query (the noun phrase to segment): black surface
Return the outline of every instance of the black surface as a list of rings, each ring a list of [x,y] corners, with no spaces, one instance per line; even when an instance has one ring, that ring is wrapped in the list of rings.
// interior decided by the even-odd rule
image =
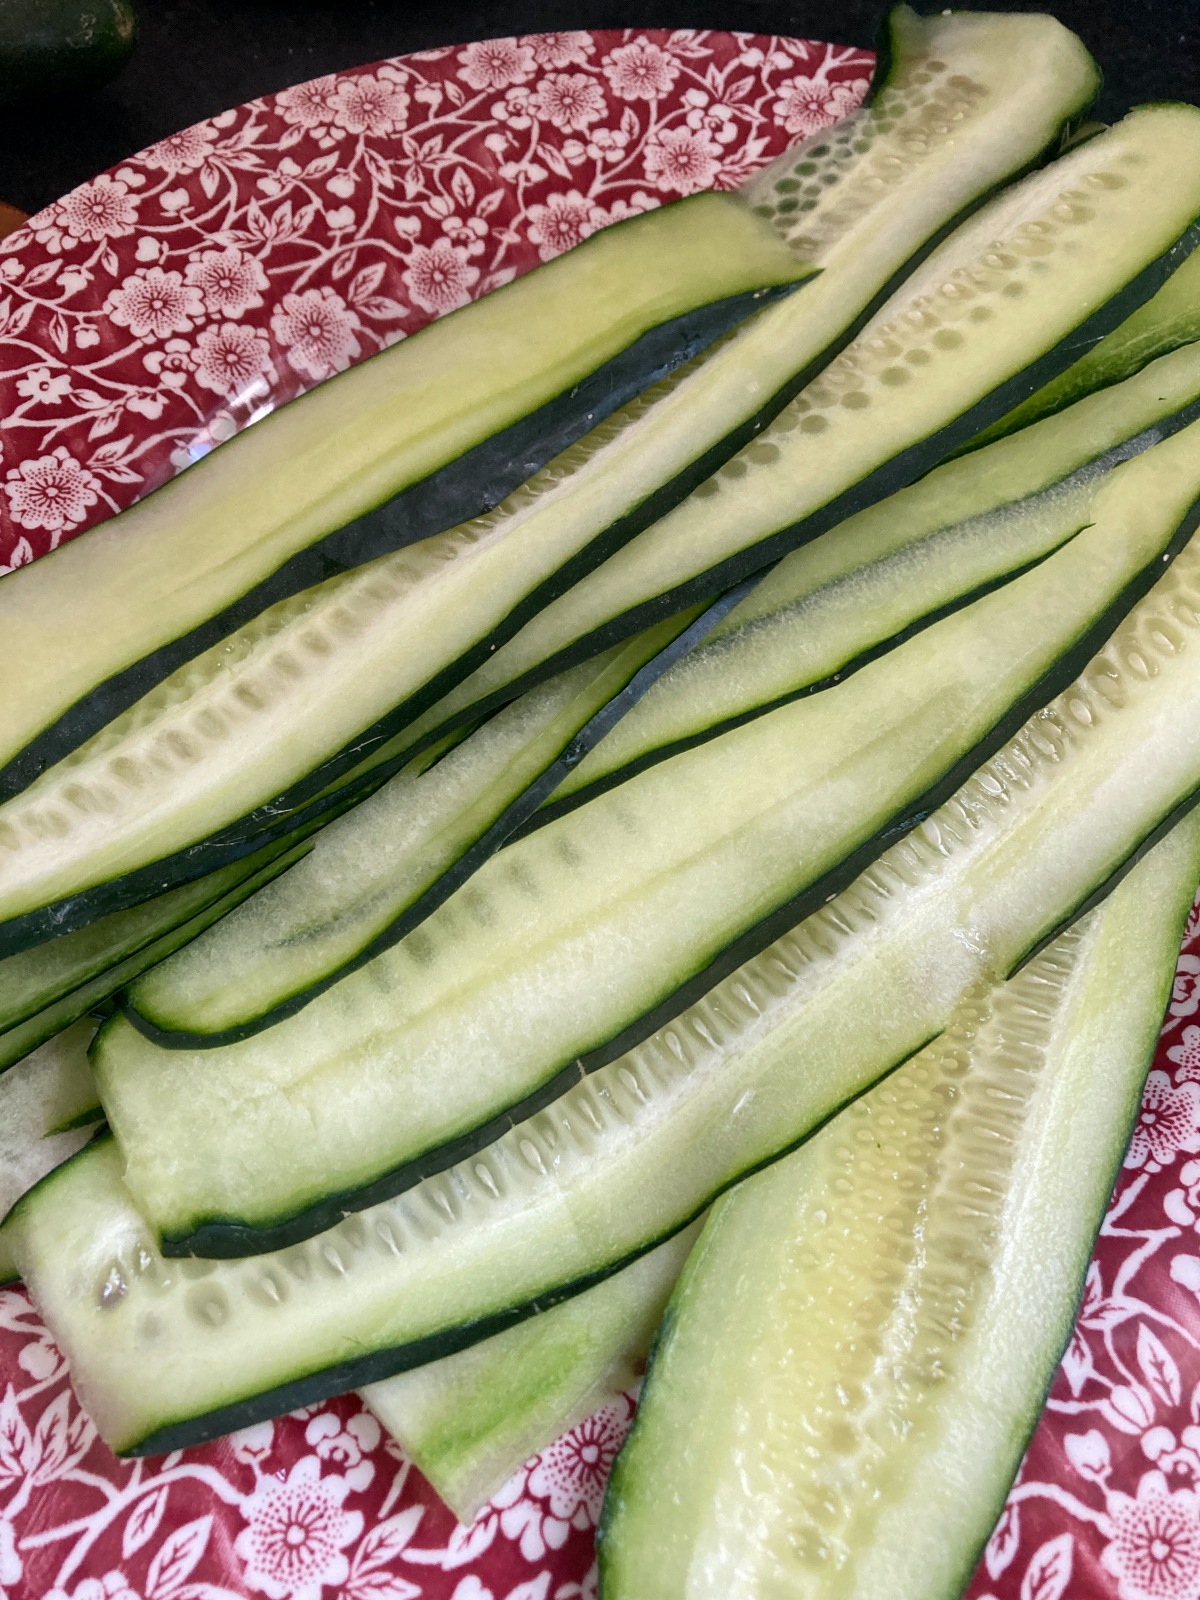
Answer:
[[[492,0],[456,8],[442,0],[140,0],[141,38],[133,59],[117,80],[89,96],[0,116],[0,198],[34,211],[84,179],[178,128],[255,96],[328,71],[419,48],[505,34],[577,27],[700,26],[794,34],[868,46],[883,8],[878,0]],[[1100,115],[1110,119],[1132,103],[1155,98],[1200,99],[1200,0],[1056,0],[1047,6],[1085,39],[1106,72]],[[988,10],[1038,9],[1035,1],[990,0]]]

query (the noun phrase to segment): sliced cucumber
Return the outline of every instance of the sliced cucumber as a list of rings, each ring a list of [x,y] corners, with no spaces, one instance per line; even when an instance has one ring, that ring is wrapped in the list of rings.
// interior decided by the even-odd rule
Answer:
[[[360,1395],[464,1525],[472,1521],[479,1509],[530,1456],[640,1380],[652,1341],[673,1286],[695,1240],[698,1225],[693,1225],[593,1288],[461,1352],[364,1388]]]
[[[55,766],[0,817],[24,840],[47,826],[64,831],[54,854],[75,875],[52,874],[61,899],[179,851],[137,882],[52,912],[59,921],[108,912],[245,852],[252,821],[204,852],[185,848],[233,823],[301,779],[318,790],[450,688],[550,598],[679,498],[764,423],[853,333],[893,281],[961,211],[1040,153],[1095,89],[1095,69],[1077,40],[1050,19],[983,16],[918,20],[902,8],[896,22],[901,42],[887,100],[796,154],[801,170],[815,162],[824,199],[802,215],[821,237],[823,273],[788,305],[808,304],[797,318],[764,314],[708,361],[602,429],[499,512],[351,575],[305,601],[287,601],[223,646],[144,699],[122,726],[131,748],[103,734],[82,761]],[[126,577],[134,550],[125,531],[119,565],[107,559],[119,518],[12,577],[0,594],[0,631],[14,659],[33,662],[49,633],[93,639],[98,657],[75,675],[58,667],[40,676],[38,694],[78,701],[112,665],[111,630],[130,660],[144,653],[147,626],[166,638],[179,631],[178,605],[206,606],[205,583],[157,537],[136,585]],[[274,518],[307,477],[284,462],[245,488],[239,457],[221,452],[206,479],[189,473],[163,491],[177,507],[210,481],[269,502]],[[37,908],[33,857],[0,851],[0,917],[7,922]],[[164,811],[157,783],[133,793],[127,784],[145,778],[149,744],[185,797],[178,817]],[[281,451],[311,409],[335,384],[280,412],[270,451]],[[105,616],[104,636],[75,622],[58,573],[65,563],[91,619]],[[55,712],[14,691],[30,724],[12,737],[26,741]],[[188,526],[190,561],[210,561],[209,545],[181,513],[170,531]],[[794,195],[778,190],[801,179],[772,177],[785,229]],[[156,571],[185,602],[153,600]],[[349,473],[359,465],[356,451],[340,451],[336,468]],[[98,841],[91,807],[112,808]],[[45,935],[48,916],[8,940]],[[266,430],[260,426],[226,448],[237,452]],[[217,518],[245,538],[245,518]],[[238,562],[222,563],[223,582],[234,583]],[[109,597],[118,570],[127,593]],[[1125,282],[1119,258],[1109,285]],[[310,770],[332,756],[335,770]],[[280,499],[272,479],[288,479]],[[270,711],[251,714],[265,696]]]
[[[970,448],[987,443],[1059,411],[1101,387],[1124,380],[1160,356],[1200,339],[1200,256],[1193,254],[1150,300],[1063,373],[971,442]]]
[[[813,271],[735,196],[709,193],[628,219],[292,402],[138,504],[6,579],[0,589],[0,623],[10,688],[0,729],[1,792],[13,794],[180,666],[272,603],[312,585],[332,570],[359,563],[488,508],[612,410],[764,304],[763,286],[793,284]],[[396,492],[419,482],[429,503],[425,520]],[[465,507],[435,474],[457,460],[449,482],[468,485]],[[682,313],[699,310],[692,327],[673,323]],[[485,461],[458,460],[483,445]]]
[[[1091,1249],[1125,1150],[1172,983],[1181,935],[1200,872],[1200,826],[1193,815],[1157,847],[1105,903],[1001,988],[968,1004],[949,1031],[875,1088],[796,1153],[741,1185],[719,1202],[671,1302],[633,1428],[610,1479],[599,1538],[603,1594],[611,1600],[709,1600],[805,1594],[813,1600],[940,1600],[963,1591],[999,1514],[1073,1325]]]
[[[102,1100],[125,1157],[130,1189],[171,1250],[236,1255],[292,1242],[484,1145],[517,1115],[529,1115],[589,1069],[619,1053],[843,885],[951,790],[1035,708],[1064,686],[1190,533],[1200,513],[1199,423],[1100,479],[1087,528],[1031,571],[924,631],[832,690],[784,706],[652,768],[500,853],[413,934],[267,1033],[214,1051],[164,1051],[119,1017],[105,1026],[94,1053]]]
[[[1200,109],[1168,105],[1143,108],[999,196],[937,249],[838,357],[749,444],[675,508],[549,604],[418,723],[414,731],[435,727],[647,624],[666,610],[718,591],[912,481],[1059,372],[1148,299],[1190,254],[1200,233]],[[1195,184],[1180,185],[1176,162],[1194,162]]]
[[[686,651],[688,612],[546,683],[506,709],[423,773],[405,769],[369,799],[324,830],[310,854],[171,959],[147,971],[125,995],[125,1010],[145,1034],[173,1047],[233,1042],[293,1014],[338,980],[396,943],[444,902],[537,806],[601,730],[592,723],[600,715],[606,727],[642,689],[638,673],[651,658],[665,671],[665,647],[672,638]]]
[[[1086,522],[1096,476],[1194,421],[1200,392],[1199,345],[1163,357],[1141,373],[963,461],[951,462],[787,557],[632,709],[568,776],[532,820],[543,823],[646,766],[780,702],[830,686],[939,617],[1046,554]]]
[[[693,1220],[721,1191],[787,1151],[873,1082],[936,1037],[971,991],[1006,975],[1106,891],[1200,793],[1200,549],[1186,551],[1078,679],[941,808],[833,902],[719,984],[678,1019],[459,1166],[309,1242],[267,1258],[225,1263],[164,1260],[122,1181],[122,1159],[113,1139],[93,1144],[20,1200],[6,1225],[16,1265],[69,1360],[80,1396],[113,1448],[148,1452],[178,1448],[460,1350],[603,1277]]]
[[[0,1080],[0,1221],[25,1191],[92,1138],[90,1124],[101,1118],[96,1091],[86,1054],[95,1032],[95,1023],[85,1018],[45,1043]],[[19,1276],[9,1252],[5,1230],[0,1225],[0,1285]]]

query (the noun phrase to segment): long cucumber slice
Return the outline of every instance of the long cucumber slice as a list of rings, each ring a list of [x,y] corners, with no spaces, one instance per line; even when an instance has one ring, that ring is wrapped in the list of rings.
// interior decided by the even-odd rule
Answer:
[[[1200,339],[1200,256],[1193,254],[1146,304],[1137,311],[1068,369],[979,436],[968,448],[977,447],[1053,414],[1103,386],[1119,382],[1140,371],[1156,358]]]
[[[348,768],[393,731],[386,718],[409,720],[479,662],[545,602],[698,482],[763,421],[852,334],[896,276],[960,212],[1037,156],[1095,87],[1094,69],[1078,41],[1048,18],[968,17],[921,21],[902,11],[893,97],[796,156],[800,170],[814,164],[823,201],[778,194],[786,228],[791,202],[820,235],[822,275],[787,304],[808,306],[798,318],[759,317],[713,358],[599,430],[499,512],[349,575],[302,601],[288,601],[188,668],[136,706],[121,727],[130,745],[101,734],[81,762],[62,762],[8,807],[3,821],[65,830],[56,854],[77,867],[69,893],[159,861],[148,881],[124,887],[124,903],[227,860],[247,847],[244,830],[207,853],[190,847],[303,779],[319,789],[337,774],[309,769],[331,757]],[[38,891],[15,860],[16,876],[0,873],[0,916],[7,920],[34,910]],[[163,785],[172,793],[207,790],[206,809],[184,803],[173,824]],[[72,909],[77,917],[117,908],[112,890]],[[81,547],[102,552],[102,528],[54,555],[63,562]],[[40,613],[24,589],[8,598],[30,626]],[[69,609],[54,601],[53,629],[69,632]],[[102,843],[93,835],[94,808],[107,809]],[[88,615],[108,614],[88,581]],[[192,592],[177,565],[170,572],[172,589]],[[156,614],[141,598],[138,615]]]
[[[0,1081],[0,1219],[34,1183],[86,1144],[92,1135],[89,1125],[100,1117],[95,1088],[86,1055],[95,1032],[95,1024],[86,1018],[45,1043]],[[19,1276],[11,1257],[4,1228],[0,1226],[0,1285]]]
[[[533,819],[543,823],[642,768],[777,703],[830,686],[940,616],[1039,558],[1083,526],[1097,475],[1195,420],[1200,389],[1199,345],[1162,357],[1137,376],[1078,402],[1067,411],[960,461],[951,462],[787,557],[632,709],[563,781]]]
[[[591,1289],[458,1353],[364,1388],[360,1395],[463,1523],[471,1523],[480,1508],[530,1456],[639,1381],[666,1303],[696,1237],[695,1224]]]
[[[622,1051],[847,882],[963,778],[1087,659],[1193,528],[1200,511],[1196,423],[1102,479],[1087,528],[1030,572],[930,628],[825,694],[794,702],[650,769],[500,853],[413,934],[267,1033],[213,1051],[162,1050],[120,1017],[105,1026],[95,1050],[102,1100],[126,1158],[129,1187],[169,1248],[219,1255],[265,1249],[302,1237],[491,1141],[504,1126],[562,1092],[579,1074]]]
[[[805,1594],[813,1600],[940,1600],[963,1591],[998,1516],[1071,1331],[1093,1243],[1126,1147],[1172,982],[1181,936],[1200,871],[1200,825],[1193,814],[1146,858],[1105,903],[1001,988],[967,1005],[947,1033],[853,1105],[799,1151],[738,1187],[719,1203],[672,1299],[634,1424],[610,1479],[599,1537],[603,1593],[610,1599],[706,1600]]]
[[[692,1220],[725,1189],[794,1147],[838,1109],[942,1032],[965,997],[1008,974],[1106,891],[1200,793],[1200,548],[1186,551],[1076,681],[937,811],[835,900],[719,984],[669,1025],[470,1159],[307,1243],[254,1261],[189,1263],[162,1258],[124,1183],[116,1141],[98,1143],[57,1170],[20,1201],[7,1224],[15,1263],[71,1362],[77,1389],[110,1445],[123,1451],[171,1450],[455,1352],[610,1274]]]
[[[1194,420],[1200,391],[1199,349],[1176,352],[1127,384],[1081,402],[1067,413],[941,470],[790,556],[654,684],[564,779],[537,812],[528,789],[521,796],[529,827],[543,823],[651,764],[769,707],[840,680],[916,630],[1036,561],[1088,522],[1099,475]],[[421,778],[402,773],[369,801],[326,831],[312,855],[128,991],[125,1010],[147,1036],[171,1047],[228,1043],[273,1024],[418,925],[487,854],[488,838],[465,850],[541,765],[516,764],[509,751],[544,716],[562,720],[558,705],[586,666],[529,693]],[[463,780],[485,799],[465,808]],[[497,762],[506,769],[506,784],[496,786]],[[426,843],[434,827],[441,857]]]
[[[645,625],[665,610],[720,590],[915,479],[1062,370],[1148,299],[1190,254],[1199,236],[1200,174],[1192,187],[1179,184],[1174,162],[1200,158],[1200,109],[1166,105],[1145,107],[999,196],[941,245],[837,358],[748,445],[664,516],[544,609],[416,725],[437,727],[448,718]]]
[[[278,600],[310,586],[330,570],[353,565],[489,508],[612,410],[762,306],[764,287],[793,284],[814,271],[737,196],[708,193],[622,222],[282,408],[137,505],[0,585],[0,627],[11,689],[0,726],[0,792],[13,793],[139,698],[172,671]],[[447,482],[430,476],[483,444],[487,460],[460,461]],[[409,497],[392,497],[417,482],[424,488],[425,516]],[[658,327],[697,309],[690,326]]]
[[[444,902],[560,782],[581,750],[600,733],[592,719],[613,720],[641,690],[639,671],[675,637],[680,651],[687,647],[689,612],[540,686],[507,708],[423,773],[405,769],[370,798],[325,829],[309,854],[168,961],[147,971],[124,995],[125,1010],[148,1036],[174,1046],[233,1042],[295,1013],[339,979],[395,944]]]

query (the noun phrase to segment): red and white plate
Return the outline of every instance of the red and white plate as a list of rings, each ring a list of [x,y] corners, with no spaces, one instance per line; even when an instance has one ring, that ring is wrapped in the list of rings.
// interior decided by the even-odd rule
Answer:
[[[229,111],[163,141],[56,202],[0,245],[0,573],[37,557],[134,500],[274,406],[564,249],[610,221],[706,186],[733,186],[792,142],[852,109],[865,90],[872,59],[860,51],[797,39],[699,31],[634,30],[541,34],[428,51],[312,81]],[[633,1413],[631,1401],[610,1406],[526,1464],[469,1529],[460,1526],[355,1399],[336,1400],[202,1448],[147,1462],[117,1462],[98,1441],[73,1396],[62,1360],[21,1290],[0,1294],[0,1600],[589,1600],[597,1591],[592,1537],[608,1469]],[[1200,931],[1194,915],[1143,1111],[1091,1269],[1079,1324],[1023,1469],[969,1591],[973,1600],[1200,1599]]]

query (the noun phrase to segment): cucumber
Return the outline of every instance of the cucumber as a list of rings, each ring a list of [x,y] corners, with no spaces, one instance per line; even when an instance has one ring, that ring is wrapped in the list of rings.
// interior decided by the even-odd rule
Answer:
[[[306,1236],[484,1145],[591,1069],[632,1045],[804,913],[822,904],[942,798],[1079,669],[1194,528],[1200,513],[1199,422],[1100,478],[1086,528],[1032,570],[933,626],[826,693],[790,703],[648,770],[498,854],[414,933],[267,1033],[216,1050],[163,1050],[118,1016],[98,1036],[94,1063],[103,1102],[127,1163],[127,1184],[169,1250],[224,1255],[274,1248]]]
[[[461,1352],[363,1388],[361,1397],[464,1525],[471,1523],[480,1509],[530,1456],[639,1382],[669,1294],[696,1238],[695,1224],[593,1288]]]
[[[0,726],[0,793],[14,794],[179,667],[269,606],[339,571],[485,510],[614,409],[812,271],[738,196],[707,193],[617,223],[537,270],[456,311],[279,410],[133,507],[8,577],[0,588],[0,636],[10,657],[11,691]],[[435,516],[422,526],[401,490],[420,484]],[[434,475],[446,470],[472,487],[464,508]]]
[[[1080,529],[1096,476],[1195,420],[1200,389],[1200,346],[1163,356],[1138,375],[978,453],[936,469],[918,483],[853,518],[785,559],[635,706],[562,782],[525,828],[551,820],[645,767],[786,700],[828,688],[950,610],[1018,572]]]
[[[0,10],[0,108],[16,107],[50,97],[77,94],[106,82],[123,68],[137,41],[137,17],[131,0],[5,0]]]
[[[95,1023],[86,1018],[43,1044],[0,1081],[0,1219],[5,1215],[20,1196],[38,1180],[83,1146],[93,1136],[89,1125],[101,1117],[95,1089],[86,1054],[95,1032]],[[4,1229],[0,1226],[0,1285],[19,1276],[11,1259]]]
[[[804,220],[824,238],[823,273],[787,305],[803,312],[782,320],[774,307],[707,361],[599,430],[499,511],[279,605],[178,673],[73,761],[64,760],[2,810],[0,840],[50,826],[66,830],[54,854],[76,870],[54,906],[39,905],[24,849],[6,856],[16,875],[0,873],[0,917],[7,922],[5,950],[159,892],[264,842],[259,824],[331,782],[437,699],[561,588],[685,493],[771,416],[848,339],[894,279],[959,212],[1038,155],[1095,86],[1094,68],[1076,40],[1048,18],[952,17],[922,23],[901,8],[894,98],[801,153],[837,181]],[[171,551],[186,527],[193,563],[222,545],[197,536],[182,512],[144,560],[124,529],[121,565],[106,560],[120,517],[16,574],[0,590],[0,636],[20,661],[46,653],[30,630],[74,637],[71,583],[89,617],[107,616],[103,637],[79,624],[110,670],[111,634],[138,656],[138,629],[179,630],[178,605],[201,606],[205,587]],[[216,455],[209,478],[187,473],[159,495],[196,496],[213,480],[235,495],[243,476],[235,452],[264,434],[278,451],[333,385],[282,411]],[[169,789],[206,787],[209,800],[170,819],[157,805],[159,782],[132,793],[123,782],[146,777],[147,746],[171,767]],[[41,673],[37,692],[75,701],[91,693],[101,668]],[[289,470],[282,500],[268,472],[255,475],[251,491],[277,510],[308,476]],[[147,597],[157,571],[168,575],[172,604]],[[929,79],[934,48],[963,69]],[[14,714],[45,723],[31,690]],[[88,806],[112,807],[98,841]],[[355,453],[339,452],[339,472],[355,466]],[[1019,69],[1014,49],[1036,48]],[[1110,286],[1126,281],[1118,259]],[[220,567],[231,584],[238,562]]]
[[[1137,1114],[1200,869],[1200,824],[1193,814],[1140,864],[1107,901],[1001,988],[968,1004],[949,1031],[837,1118],[803,1148],[719,1201],[670,1303],[633,1427],[611,1475],[599,1532],[602,1592],[608,1600],[708,1600],[802,1594],[816,1600],[938,1600],[964,1591],[1002,1507],[1071,1332],[1094,1242]]]
[[[669,641],[686,651],[695,613],[686,613],[542,685],[498,714],[424,773],[405,769],[368,800],[327,827],[310,853],[169,960],[146,971],[123,996],[124,1009],[143,1033],[172,1047],[233,1042],[294,1014],[340,978],[395,944],[449,897],[558,784],[586,748],[645,690],[640,671],[651,657],[665,671]]]
[[[1193,254],[1146,304],[1064,372],[983,433],[966,448],[975,448],[1053,414],[1099,388],[1128,378],[1162,355],[1200,340],[1200,256]]]
[[[1145,302],[1189,256],[1199,236],[1200,160],[1194,189],[1180,185],[1174,162],[1200,159],[1200,109],[1166,105],[1142,108],[999,196],[934,251],[846,349],[749,444],[666,515],[548,605],[413,727],[421,733],[491,702],[699,597],[716,593],[920,476],[1059,372]]]
[[[125,994],[125,1012],[144,1035],[170,1048],[227,1044],[272,1025],[414,929],[477,866],[525,812],[528,831],[653,763],[786,701],[837,682],[915,632],[1049,553],[1087,523],[1100,474],[1195,420],[1200,389],[1200,349],[1165,357],[1145,373],[965,462],[952,463],[792,555],[658,680],[563,780],[539,810],[520,767],[511,770],[511,791],[521,799],[504,811],[510,790],[492,791],[486,815],[468,812],[450,829],[445,808],[463,806],[462,777],[483,787],[534,717],[551,714],[584,666],[527,694],[420,779],[404,773],[324,833],[313,854],[163,965],[149,971]],[[465,854],[460,847],[499,812],[502,818]],[[442,857],[431,856],[424,838],[435,825]],[[420,826],[422,854],[414,861],[413,830]],[[639,654],[653,646],[649,635],[634,637]]]
[[[245,1262],[181,1262],[163,1258],[122,1180],[122,1156],[111,1137],[97,1141],[30,1190],[5,1223],[14,1262],[70,1363],[80,1396],[110,1446],[123,1452],[173,1450],[458,1351],[599,1280],[688,1224],[725,1189],[793,1148],[847,1102],[940,1034],[972,991],[1006,976],[1103,896],[1200,796],[1200,550],[1184,552],[1067,692],[1043,709],[951,799],[832,902],[720,983],[672,1023],[458,1166],[300,1246]]]

